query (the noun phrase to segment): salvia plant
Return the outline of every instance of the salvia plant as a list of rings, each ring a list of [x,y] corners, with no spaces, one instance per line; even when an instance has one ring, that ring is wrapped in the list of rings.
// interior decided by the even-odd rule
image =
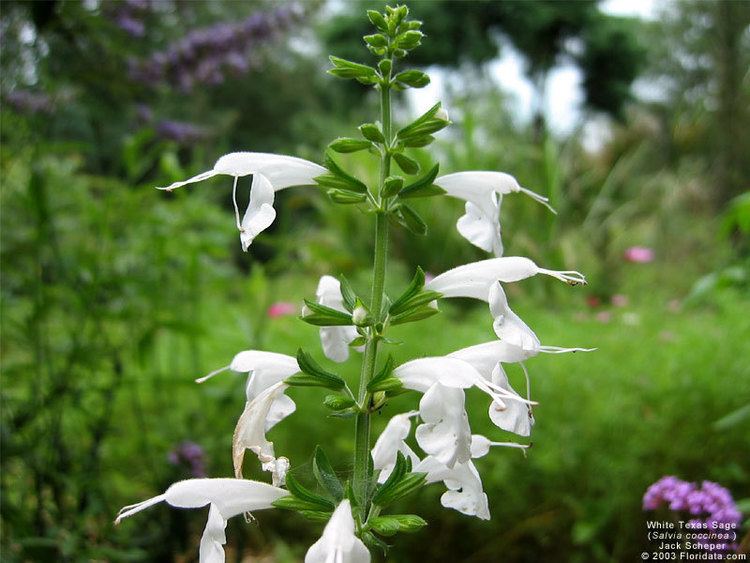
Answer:
[[[414,532],[427,524],[418,514],[388,514],[391,505],[428,484],[441,483],[447,489],[440,499],[443,506],[480,519],[490,519],[488,500],[473,459],[485,456],[494,445],[525,450],[529,445],[472,435],[465,408],[465,391],[476,390],[490,397],[489,418],[500,429],[528,438],[534,421],[526,371],[526,390],[522,396],[512,388],[502,364],[522,362],[542,352],[555,353],[581,350],[542,345],[532,330],[510,309],[502,285],[543,273],[575,286],[586,282],[580,273],[544,269],[525,257],[503,257],[499,216],[502,196],[519,191],[546,205],[546,199],[521,187],[513,177],[502,172],[478,171],[439,175],[438,163],[425,170],[407,152],[408,148],[429,146],[450,121],[440,102],[400,129],[392,123],[391,92],[427,86],[430,78],[420,70],[399,68],[406,56],[423,41],[422,22],[409,19],[407,6],[387,7],[384,13],[367,11],[376,32],[363,38],[368,50],[379,59],[373,67],[332,56],[330,74],[371,86],[380,93],[381,120],[359,126],[360,137],[335,139],[329,146],[323,166],[291,156],[239,151],[222,156],[211,170],[161,189],[169,191],[219,175],[232,176],[235,220],[243,250],[275,220],[274,193],[292,186],[319,186],[335,204],[357,207],[373,219],[375,236],[371,296],[358,295],[345,277],[323,276],[318,283],[316,300],[306,300],[300,319],[319,328],[323,353],[332,362],[345,362],[352,349],[362,353],[361,373],[356,387],[301,348],[295,357],[263,350],[242,350],[227,365],[197,380],[201,383],[224,371],[247,374],[246,401],[231,442],[235,478],[190,479],[173,484],[163,494],[120,510],[116,523],[161,501],[180,508],[211,507],[200,547],[201,562],[224,561],[225,528],[229,517],[272,508],[294,511],[314,521],[326,522],[322,537],[308,549],[305,562],[369,562],[371,549],[388,550],[387,538],[403,532]],[[465,200],[465,213],[456,224],[462,237],[495,257],[454,268],[428,281],[420,268],[399,296],[384,293],[390,226],[423,235],[428,226],[410,203],[417,199],[447,196]],[[266,437],[266,432],[295,411],[295,403],[285,393],[291,386],[329,391],[322,401],[338,425],[343,418],[354,421],[353,473],[338,474],[321,446],[315,449],[311,465],[318,485],[304,484],[289,471],[290,463]],[[391,326],[421,321],[438,313],[438,301],[455,297],[473,298],[488,302],[497,339],[441,356],[420,358],[398,365],[387,351]],[[421,394],[418,410],[395,415],[373,445],[370,417],[392,397],[411,390]],[[380,176],[373,186],[346,170],[333,154],[366,151],[380,160]],[[243,465],[248,449],[270,475],[270,483],[243,479]],[[249,203],[241,216],[236,196],[239,178],[252,175]],[[422,453],[418,454],[407,442],[416,420],[415,439]]]

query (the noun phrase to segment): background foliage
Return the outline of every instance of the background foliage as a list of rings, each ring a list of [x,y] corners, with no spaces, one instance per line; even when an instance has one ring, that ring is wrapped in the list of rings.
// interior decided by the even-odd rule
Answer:
[[[220,180],[171,196],[151,189],[205,169],[222,153],[237,149],[282,152],[320,161],[325,143],[375,114],[376,101],[324,76],[327,51],[360,60],[367,54],[356,42],[366,3],[347,3],[343,12],[326,3],[131,1],[114,3],[4,2],[0,16],[2,219],[2,371],[0,469],[3,560],[193,560],[205,515],[162,508],[114,529],[110,523],[118,507],[156,493],[196,468],[169,455],[186,439],[200,444],[209,476],[230,475],[229,438],[243,403],[241,379],[227,374],[198,388],[192,379],[226,363],[237,350],[255,347],[293,354],[299,344],[314,350],[318,334],[292,317],[270,318],[268,306],[311,296],[320,273],[345,273],[366,289],[372,233],[358,212],[341,213],[316,192],[290,189],[278,195],[280,217],[245,256],[241,253],[230,214],[229,192]],[[539,406],[533,446],[528,458],[501,451],[479,461],[494,520],[485,524],[439,508],[437,486],[415,501],[432,527],[397,545],[391,560],[469,561],[632,560],[646,547],[640,497],[647,486],[664,474],[720,481],[740,500],[750,497],[748,390],[750,203],[748,198],[750,13],[746,2],[666,2],[655,22],[608,16],[596,2],[443,2],[414,3],[428,35],[419,63],[438,66],[447,78],[446,105],[455,124],[437,143],[444,172],[463,169],[505,170],[552,201],[559,215],[511,195],[503,203],[505,253],[530,256],[546,266],[584,270],[592,283],[585,291],[569,291],[539,279],[508,288],[514,307],[547,344],[596,346],[595,355],[535,359],[530,365]],[[416,242],[395,231],[390,282],[396,289],[417,263],[433,273],[482,256],[455,233],[458,202],[420,203],[431,232]],[[349,467],[350,424],[321,419],[320,396],[293,390],[300,410],[270,435],[303,476],[315,442],[326,443],[338,468]],[[561,61],[573,61],[583,72],[587,115],[608,115],[610,135],[593,150],[585,145],[583,126],[564,136],[548,132],[544,110],[546,76]],[[319,533],[316,526],[270,510],[253,526],[236,519],[230,523],[228,561],[259,554],[278,561],[297,561]],[[399,359],[443,353],[491,336],[484,309],[463,303],[428,321],[429,339],[403,328]],[[489,77],[486,65],[509,43],[524,56],[539,99],[536,119],[524,124],[513,114],[509,93]],[[624,250],[637,244],[654,249],[655,261],[637,265],[623,259]],[[348,162],[363,178],[377,173],[370,162],[352,157]],[[386,406],[380,424],[416,399],[406,394],[402,404]],[[634,96],[632,83],[650,83],[653,96]],[[356,359],[343,370],[355,379]],[[478,418],[471,427],[490,433]],[[411,111],[404,102],[395,119]]]

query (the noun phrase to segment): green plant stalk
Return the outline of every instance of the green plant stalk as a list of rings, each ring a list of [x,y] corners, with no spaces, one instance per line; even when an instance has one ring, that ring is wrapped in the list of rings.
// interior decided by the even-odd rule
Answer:
[[[355,424],[355,445],[353,483],[353,490],[363,509],[363,514],[367,514],[368,507],[370,443],[370,418],[367,389],[367,385],[374,375],[377,363],[379,336],[371,327],[365,349],[358,391],[358,401],[362,409],[357,416]],[[371,302],[371,312],[377,324],[383,321],[382,310],[387,260],[388,238],[388,217],[382,209],[383,203],[381,195],[385,179],[390,173],[390,156],[387,146],[381,159],[380,182],[378,198],[381,208],[376,214],[375,237],[375,245]],[[388,85],[382,85],[381,90],[381,113],[384,136],[390,145],[391,123],[390,91]]]

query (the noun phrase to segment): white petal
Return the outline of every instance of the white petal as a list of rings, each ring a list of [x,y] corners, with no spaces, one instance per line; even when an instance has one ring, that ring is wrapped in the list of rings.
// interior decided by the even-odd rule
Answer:
[[[490,287],[489,300],[490,311],[494,319],[493,327],[498,337],[509,345],[518,347],[525,351],[536,354],[542,345],[534,333],[509,307],[505,293],[500,283],[496,282]]]
[[[420,417],[425,422],[416,429],[416,438],[419,445],[426,453],[431,455],[449,468],[454,466],[457,462],[462,463],[470,460],[471,432],[465,410],[465,399],[463,389],[449,388],[437,382],[425,393],[420,402]]]
[[[125,507],[121,510],[115,522],[117,524],[123,519],[163,501],[175,507],[182,508],[199,508],[213,503],[224,519],[228,519],[240,513],[271,508],[274,501],[289,494],[286,490],[275,487],[266,483],[250,480],[226,478],[207,479],[191,479],[178,482],[169,487],[165,493],[137,504]]]
[[[405,413],[396,415],[392,417],[378,438],[372,450],[373,465],[375,470],[381,470],[389,464],[394,463],[397,453],[400,449],[401,445],[408,436],[411,429],[411,423],[410,418],[418,414],[416,410]]]
[[[355,525],[349,501],[344,499],[333,513],[323,532],[322,537],[310,547],[305,556],[305,563],[370,563],[370,552],[362,541],[354,534]]]
[[[515,363],[523,361],[537,354],[532,353],[511,345],[503,341],[494,340],[488,342],[461,349],[451,353],[449,357],[461,360],[471,365],[474,369],[478,371],[484,379],[491,381],[491,375],[498,362],[507,363]]]
[[[166,187],[157,187],[157,189],[168,191],[181,187],[188,184],[195,183],[208,179],[222,173],[214,170],[210,170],[199,174],[188,179],[189,180],[175,182]]]
[[[326,169],[312,162],[296,157],[268,153],[246,152],[234,152],[221,157],[214,166],[215,172],[236,176],[243,176],[251,174],[261,174],[269,180],[275,192],[292,186],[313,185],[315,177],[325,173]]]
[[[439,177],[435,180],[435,184],[445,189],[448,195],[469,201],[473,201],[483,194],[494,192],[500,196],[518,192],[523,193],[554,211],[548,204],[549,199],[520,186],[514,177],[506,173],[493,171],[466,171]]]
[[[223,518],[221,514],[215,505],[211,504],[207,523],[200,541],[200,563],[225,563],[225,555],[223,546],[226,542],[225,528],[227,524],[227,520]]]
[[[248,401],[235,429],[232,444],[233,460],[236,477],[241,478],[245,450],[248,449],[255,453],[262,464],[267,464],[275,460],[273,443],[268,441],[265,436],[267,421],[272,406],[288,386],[283,383],[277,383],[264,391],[251,401]]]
[[[347,360],[349,356],[349,344],[359,336],[354,326],[334,326],[332,327],[321,327],[319,332],[324,355],[329,359],[339,363]],[[342,312],[347,312],[344,306],[339,280],[329,275],[323,275],[319,282],[316,293],[318,303]]]
[[[497,207],[490,213],[485,212],[473,202],[467,202],[465,206],[466,213],[457,221],[457,228],[460,234],[471,243],[487,252],[492,252],[497,256],[502,256],[502,246],[501,229],[499,219],[499,207]]]
[[[490,450],[491,445],[491,441],[487,438],[481,435],[472,435],[471,448],[471,458],[480,458],[488,454]]]
[[[531,428],[534,422],[533,416],[529,406],[518,401],[504,401],[502,405],[494,402],[489,406],[489,414],[490,418],[495,425],[504,430],[512,432],[521,436],[529,436],[531,432]],[[504,389],[513,394],[520,397],[516,391],[512,388],[502,367],[498,364],[495,369],[492,378],[495,383]]]
[[[247,251],[254,238],[271,225],[276,217],[276,212],[273,206],[275,196],[273,187],[268,179],[261,174],[255,174],[253,178],[249,202],[241,223],[240,235],[243,251]]]
[[[284,354],[254,350],[248,350],[239,353],[234,357],[229,367],[233,371],[241,373],[248,373],[248,378],[246,386],[246,397],[249,402],[266,389],[300,371],[296,358]]]
[[[394,370],[393,375],[401,380],[406,388],[422,392],[426,392],[434,383],[440,383],[445,386],[464,389],[474,385],[483,377],[469,364],[459,359],[451,357],[427,357],[409,361],[399,366]]]
[[[267,416],[265,430],[268,431],[284,419],[296,411],[296,405],[292,399],[284,394],[282,394],[274,400]]]
[[[414,468],[414,472],[427,472],[427,483],[443,481],[450,490],[441,496],[441,503],[444,507],[454,509],[464,514],[488,520],[490,516],[487,496],[483,491],[481,479],[472,461],[457,464],[452,468],[447,467],[432,456],[428,456]]]

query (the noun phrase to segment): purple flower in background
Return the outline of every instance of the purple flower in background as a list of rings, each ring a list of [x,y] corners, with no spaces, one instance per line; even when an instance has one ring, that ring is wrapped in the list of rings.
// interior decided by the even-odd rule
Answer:
[[[167,140],[172,140],[184,144],[190,144],[204,139],[209,135],[207,130],[191,123],[171,120],[162,120],[156,124],[155,129],[157,136]]]
[[[643,497],[643,510],[655,510],[666,506],[670,511],[687,513],[690,523],[696,527],[705,528],[709,531],[730,527],[736,528],[740,523],[742,517],[728,489],[716,483],[704,480],[701,485],[684,481],[674,476],[665,476],[650,486]],[[715,550],[716,545],[724,542],[717,540],[713,541],[710,539],[700,542],[708,548]]]
[[[271,41],[301,17],[302,11],[298,5],[292,4],[267,12],[256,13],[239,22],[225,22],[190,31],[184,37],[168,46],[165,50],[152,53],[148,58],[142,61],[131,60],[129,74],[135,81],[150,85],[165,82],[175,85],[184,91],[188,91],[198,84],[220,84],[224,79],[227,72],[242,74],[247,72],[258,63],[256,50],[263,45]]]
[[[168,454],[168,459],[171,464],[188,470],[190,474],[193,478],[201,478],[206,477],[205,462],[205,454],[203,448],[196,443],[189,441],[182,442]]]
[[[147,16],[151,8],[151,2],[148,0],[123,0],[125,1],[115,2],[107,5],[112,8],[109,12],[109,17],[114,21],[115,25],[133,37],[143,37],[145,34],[145,23],[141,18]]]
[[[48,114],[52,112],[54,108],[54,104],[51,97],[47,94],[25,90],[14,90],[5,95],[5,102],[11,107],[17,111],[25,113],[41,113]]]

